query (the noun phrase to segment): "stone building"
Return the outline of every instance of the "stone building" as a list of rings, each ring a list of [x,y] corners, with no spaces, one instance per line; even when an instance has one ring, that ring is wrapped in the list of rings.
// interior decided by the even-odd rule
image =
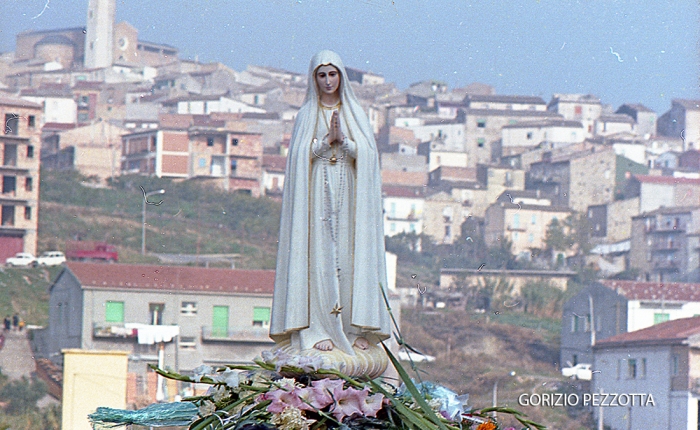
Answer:
[[[645,173],[649,170],[644,165],[640,165],[616,154],[611,147],[592,146],[589,150],[568,154],[563,154],[558,157],[544,156],[542,161],[531,164],[526,186],[527,189],[538,189],[552,196],[554,204],[567,206],[576,211],[583,212],[590,206],[606,204],[614,201],[617,195],[622,195],[624,185],[631,174]]]
[[[587,137],[592,137],[595,133],[595,123],[603,112],[603,107],[599,98],[593,95],[573,94],[554,94],[551,100],[547,106],[547,110],[558,113],[566,119],[578,121],[582,123]]]
[[[670,110],[662,115],[658,120],[658,134],[662,136],[682,137],[684,141],[684,145],[683,150],[696,149],[700,149],[700,100],[694,100],[674,99]]]
[[[650,281],[664,282],[681,281],[693,272],[700,269],[700,206],[692,207],[663,207],[644,213],[632,218],[632,227],[630,257],[630,266],[639,270],[641,278]]]
[[[20,99],[0,96],[0,117],[4,122],[4,129],[0,137],[0,261],[4,263],[5,259],[19,252],[28,252],[33,254],[37,253],[38,203],[39,196],[41,133],[42,109],[40,105]]]
[[[247,192],[256,197],[263,195],[262,174],[262,164],[263,150],[260,134],[228,128],[224,120],[213,120],[209,117],[197,115],[163,115],[158,128],[122,135],[122,172],[176,178],[191,179],[195,178],[212,183],[226,190]]]
[[[202,364],[213,366],[235,363],[248,363],[264,350],[273,347],[268,335],[275,271],[215,269],[180,266],[153,266],[70,262],[52,284],[49,291],[49,319],[47,328],[35,332],[34,346],[37,356],[61,362],[60,352],[67,348],[79,348],[84,350],[129,351],[128,382],[132,387],[129,403],[134,403],[138,394],[144,394],[149,404],[156,401],[156,391],[149,383],[156,381],[149,364],[159,364],[182,373],[189,373]],[[168,395],[170,399],[188,384],[183,384]]]

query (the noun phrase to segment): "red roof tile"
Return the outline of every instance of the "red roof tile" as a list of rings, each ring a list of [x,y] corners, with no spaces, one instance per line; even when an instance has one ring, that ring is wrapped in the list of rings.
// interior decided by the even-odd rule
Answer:
[[[660,300],[686,302],[700,302],[700,284],[696,283],[678,283],[656,282],[619,281],[615,280],[600,280],[602,284],[628,299],[635,300]]]
[[[42,130],[42,131],[46,132],[51,131],[59,131],[70,130],[76,128],[76,124],[70,123],[60,123],[48,122],[43,125]]]
[[[279,155],[263,155],[262,165],[266,170],[271,171],[279,171],[284,172],[286,168],[287,157]]]
[[[241,293],[267,295],[271,295],[274,289],[275,270],[242,270],[180,266],[141,265],[68,262],[67,267],[81,283],[82,288],[98,288],[128,290],[150,290],[225,293]]]
[[[0,96],[0,106],[26,107],[27,108],[42,109],[42,105],[11,96]]]
[[[382,185],[382,192],[385,197],[394,197],[417,198],[424,198],[424,188],[422,187],[392,185],[391,185]]]
[[[695,184],[700,185],[700,179],[665,176],[643,175],[633,175],[639,182],[645,183],[664,184],[672,185],[677,184]]]
[[[596,349],[608,348],[615,346],[623,346],[627,347],[635,345],[639,346],[646,345],[671,344],[679,344],[694,335],[700,334],[700,316],[697,317],[678,319],[654,325],[650,327],[636,331],[619,334],[597,342],[595,346]]]

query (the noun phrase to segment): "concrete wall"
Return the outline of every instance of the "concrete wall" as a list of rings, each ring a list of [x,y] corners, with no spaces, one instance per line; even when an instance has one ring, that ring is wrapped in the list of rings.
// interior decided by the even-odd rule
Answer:
[[[689,418],[687,392],[670,392],[671,368],[672,359],[670,346],[650,346],[645,348],[633,347],[602,349],[597,349],[595,355],[592,393],[601,390],[605,393],[637,393],[652,394],[656,406],[612,407],[605,407],[603,411],[604,423],[614,430],[620,430],[649,428],[658,429],[684,429],[697,427],[687,427]],[[638,372],[636,378],[628,377],[629,360],[636,360]],[[646,359],[646,375],[640,375],[640,364]],[[600,408],[594,408],[594,415],[599,414]],[[695,417],[695,426],[697,426],[697,417]]]
[[[93,413],[99,407],[108,407],[120,409],[126,409],[126,396],[128,351],[88,351],[76,349],[63,350],[64,357],[62,409],[62,428],[74,430],[93,430],[92,426],[88,419],[88,414]]]

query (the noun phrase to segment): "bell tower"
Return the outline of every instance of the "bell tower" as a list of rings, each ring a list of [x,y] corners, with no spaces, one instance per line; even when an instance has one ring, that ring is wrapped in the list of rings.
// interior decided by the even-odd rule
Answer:
[[[116,0],[88,0],[88,6],[86,28],[84,66],[89,69],[110,67],[113,63],[113,50],[114,28],[116,5]]]

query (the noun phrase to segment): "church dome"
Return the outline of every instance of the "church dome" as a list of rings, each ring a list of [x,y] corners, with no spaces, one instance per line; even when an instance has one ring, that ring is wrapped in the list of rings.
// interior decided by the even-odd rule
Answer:
[[[65,36],[61,35],[50,35],[43,38],[35,44],[35,46],[42,45],[62,45],[75,46],[75,44],[72,40]]]

